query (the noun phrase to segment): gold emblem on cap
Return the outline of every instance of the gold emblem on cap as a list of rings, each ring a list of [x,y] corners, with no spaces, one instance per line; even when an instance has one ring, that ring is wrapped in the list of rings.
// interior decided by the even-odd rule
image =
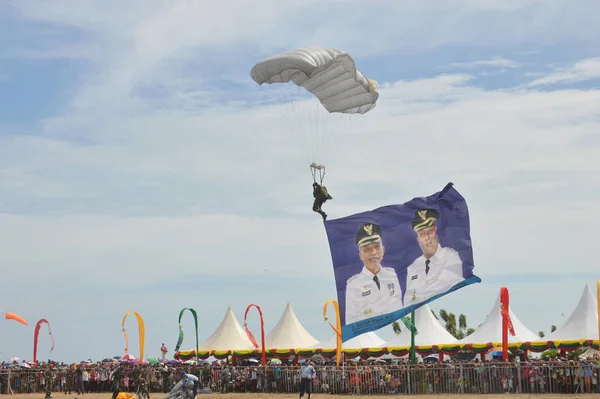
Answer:
[[[372,312],[372,309],[370,308],[366,309],[365,308],[364,314],[365,316],[369,316]]]
[[[421,219],[422,220],[426,220],[427,210],[421,210],[417,212],[419,213],[418,214]]]
[[[373,227],[370,223],[369,225],[365,225],[363,228],[368,235],[372,235],[373,229]]]

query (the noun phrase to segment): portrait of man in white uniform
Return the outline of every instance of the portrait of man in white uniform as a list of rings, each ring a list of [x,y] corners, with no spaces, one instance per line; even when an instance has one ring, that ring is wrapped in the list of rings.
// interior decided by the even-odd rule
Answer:
[[[382,240],[383,235],[379,225],[372,223],[365,223],[360,227],[355,236],[355,242],[357,246],[360,259],[364,263],[361,272],[349,278],[346,284],[345,324],[351,323],[396,311],[402,308],[402,293],[398,278],[394,268],[380,266],[385,250]]]
[[[436,223],[441,214],[435,209],[422,209],[416,211],[411,226],[416,234],[417,241],[424,255],[416,259],[407,269],[407,282],[403,305],[408,306],[420,303],[438,294],[442,294],[460,282],[464,281],[463,272],[463,263],[457,251],[451,248],[443,247],[439,244]]]

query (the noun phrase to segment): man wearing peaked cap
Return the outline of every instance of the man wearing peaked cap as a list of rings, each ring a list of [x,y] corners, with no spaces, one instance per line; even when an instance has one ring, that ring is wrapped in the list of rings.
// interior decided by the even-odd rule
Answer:
[[[458,252],[454,249],[440,246],[437,233],[437,222],[441,217],[440,212],[434,209],[419,209],[415,211],[411,225],[423,254],[410,265],[407,270],[407,281],[404,302],[405,306],[416,304],[424,301],[436,295],[444,293],[457,284],[464,280],[463,273],[463,266]]]
[[[435,222],[440,218],[440,214],[437,210],[433,209],[424,209],[416,211],[413,219],[411,223],[412,229],[417,232],[424,229],[429,227],[434,226]]]
[[[372,242],[377,242],[375,241],[381,242],[382,234],[381,228],[377,224],[371,223],[364,223],[358,230],[355,236],[355,243],[360,247]]]
[[[382,267],[381,263],[385,250],[382,240],[383,236],[382,229],[376,223],[365,223],[360,226],[355,235],[355,243],[358,248],[359,257],[363,264],[361,272],[351,277],[346,282],[345,325],[375,316],[382,315],[393,312],[402,308],[402,293],[398,278],[394,269],[389,267]]]

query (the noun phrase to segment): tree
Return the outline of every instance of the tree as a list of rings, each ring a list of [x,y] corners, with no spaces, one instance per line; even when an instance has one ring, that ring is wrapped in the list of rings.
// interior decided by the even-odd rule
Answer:
[[[442,309],[439,312],[439,318],[433,310],[430,310],[434,316],[437,320],[441,319],[444,324],[445,329],[453,336],[458,339],[462,339],[472,334],[476,330],[473,328],[469,328],[467,323],[467,319],[464,314],[460,314],[458,318],[458,326],[457,323],[457,319],[455,314],[446,312],[446,310]],[[400,334],[402,330],[402,327],[399,321],[394,321],[392,325],[393,330],[396,335]]]
[[[567,354],[567,358],[570,359],[575,359],[582,355],[589,348],[585,347],[582,347],[578,349],[573,351],[569,351]],[[558,356],[559,352],[557,349],[550,349],[546,351],[545,351],[541,354],[541,358],[544,360]]]
[[[464,338],[468,336],[476,330],[468,327],[466,315],[460,314],[458,318],[458,326],[457,323],[456,315],[452,313],[448,313],[446,310],[442,309],[438,312],[441,319],[445,324],[445,329],[452,335],[459,340]]]
[[[405,327],[409,329],[411,332],[413,328],[417,329],[415,325],[414,327],[412,322],[408,316],[405,317],[401,319],[401,320]],[[401,333],[402,329],[400,322],[396,321],[392,323],[393,330],[396,335],[398,335]]]
[[[551,325],[550,332],[552,333],[556,331],[557,327],[555,325]],[[538,335],[540,338],[544,338],[545,337],[545,333],[542,331],[540,331],[539,330]]]
[[[459,329],[465,329],[467,328],[467,324],[466,317],[464,314],[461,314],[459,317]]]
[[[398,335],[400,334],[402,330],[399,322],[398,321],[394,321],[392,324],[393,330],[396,335]]]
[[[550,349],[546,351],[545,351],[541,354],[541,358],[542,360],[546,360],[549,358],[554,358],[558,355],[558,351],[555,349]]]

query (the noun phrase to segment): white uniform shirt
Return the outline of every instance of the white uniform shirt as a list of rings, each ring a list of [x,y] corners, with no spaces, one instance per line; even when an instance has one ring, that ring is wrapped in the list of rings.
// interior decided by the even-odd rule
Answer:
[[[314,367],[311,365],[304,365],[306,366],[302,366],[300,371],[299,372],[299,376],[300,378],[305,377],[312,379],[313,379],[316,373]]]
[[[377,275],[380,285],[379,289],[373,278],[375,276],[364,266],[361,272],[349,278],[346,285],[345,324],[347,324],[396,311],[402,308],[402,292],[396,272],[393,268],[385,267],[381,267]]]
[[[405,307],[422,302],[438,294],[444,293],[455,285],[463,281],[463,264],[457,251],[451,248],[441,247],[438,243],[438,248],[435,253],[430,259],[429,266],[429,271],[426,275],[426,259],[423,255],[415,260],[407,269],[407,278],[406,291],[404,299]]]

